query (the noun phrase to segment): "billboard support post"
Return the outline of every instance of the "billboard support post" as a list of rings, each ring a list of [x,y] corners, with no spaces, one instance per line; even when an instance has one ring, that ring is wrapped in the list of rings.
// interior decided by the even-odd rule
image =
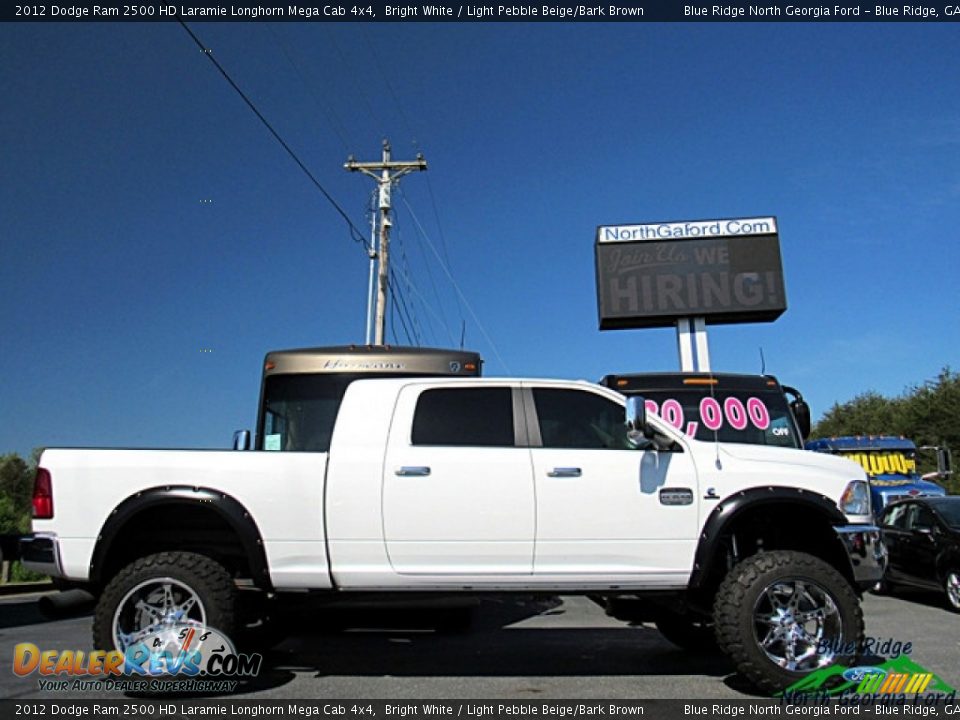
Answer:
[[[710,371],[710,360],[705,318],[700,316],[692,318],[680,318],[676,320],[678,350],[681,372],[705,372]]]

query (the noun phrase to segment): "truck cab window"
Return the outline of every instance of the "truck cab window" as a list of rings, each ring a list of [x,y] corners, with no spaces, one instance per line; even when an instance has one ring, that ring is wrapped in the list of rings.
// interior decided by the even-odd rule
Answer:
[[[535,388],[533,394],[539,421],[542,443],[545,448],[620,449],[634,449],[627,439],[623,406],[602,396],[587,392],[561,389]]]
[[[515,443],[513,416],[512,391],[509,387],[485,387],[481,388],[446,388],[426,390],[418,399],[412,429],[412,444],[424,446],[490,446],[513,447]]]

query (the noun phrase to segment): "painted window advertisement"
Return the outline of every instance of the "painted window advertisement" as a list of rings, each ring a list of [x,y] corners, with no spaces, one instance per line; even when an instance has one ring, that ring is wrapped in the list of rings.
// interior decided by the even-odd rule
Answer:
[[[647,412],[657,415],[674,427],[697,440],[791,447],[796,448],[800,445],[792,415],[785,399],[781,394],[760,392],[725,392],[718,390],[712,392],[692,390],[672,391],[644,391]]]

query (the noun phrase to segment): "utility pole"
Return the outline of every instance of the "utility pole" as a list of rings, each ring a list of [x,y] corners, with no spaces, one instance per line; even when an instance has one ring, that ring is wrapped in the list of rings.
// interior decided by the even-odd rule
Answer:
[[[385,138],[383,142],[381,162],[357,162],[351,155],[343,168],[353,172],[359,171],[374,179],[378,183],[379,195],[380,225],[379,244],[376,256],[379,262],[374,345],[385,345],[386,308],[389,278],[389,230],[392,224],[390,219],[391,199],[391,187],[400,177],[416,170],[422,171],[428,169],[423,155],[418,153],[416,160],[412,162],[392,161],[390,144]]]

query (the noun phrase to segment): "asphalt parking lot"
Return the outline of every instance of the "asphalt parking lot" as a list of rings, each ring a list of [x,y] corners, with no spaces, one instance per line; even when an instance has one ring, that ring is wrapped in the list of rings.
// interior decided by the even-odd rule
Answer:
[[[452,633],[436,630],[436,612],[330,611],[300,617],[295,634],[265,652],[264,671],[236,695],[245,699],[415,699],[419,698],[490,699],[656,699],[660,698],[749,699],[758,695],[719,654],[686,652],[671,645],[652,627],[631,627],[605,616],[593,603],[583,597],[529,598],[496,595],[482,600],[469,631]],[[945,609],[938,597],[915,593],[894,598],[869,595],[864,600],[867,637],[911,647],[910,658],[955,687],[960,687],[960,636],[956,631],[959,617]],[[15,644],[29,641],[42,649],[90,649],[90,616],[48,621],[37,609],[38,594],[0,597],[0,698],[119,698],[117,694],[80,692],[52,693],[40,690],[37,675],[19,678],[11,671]]]

